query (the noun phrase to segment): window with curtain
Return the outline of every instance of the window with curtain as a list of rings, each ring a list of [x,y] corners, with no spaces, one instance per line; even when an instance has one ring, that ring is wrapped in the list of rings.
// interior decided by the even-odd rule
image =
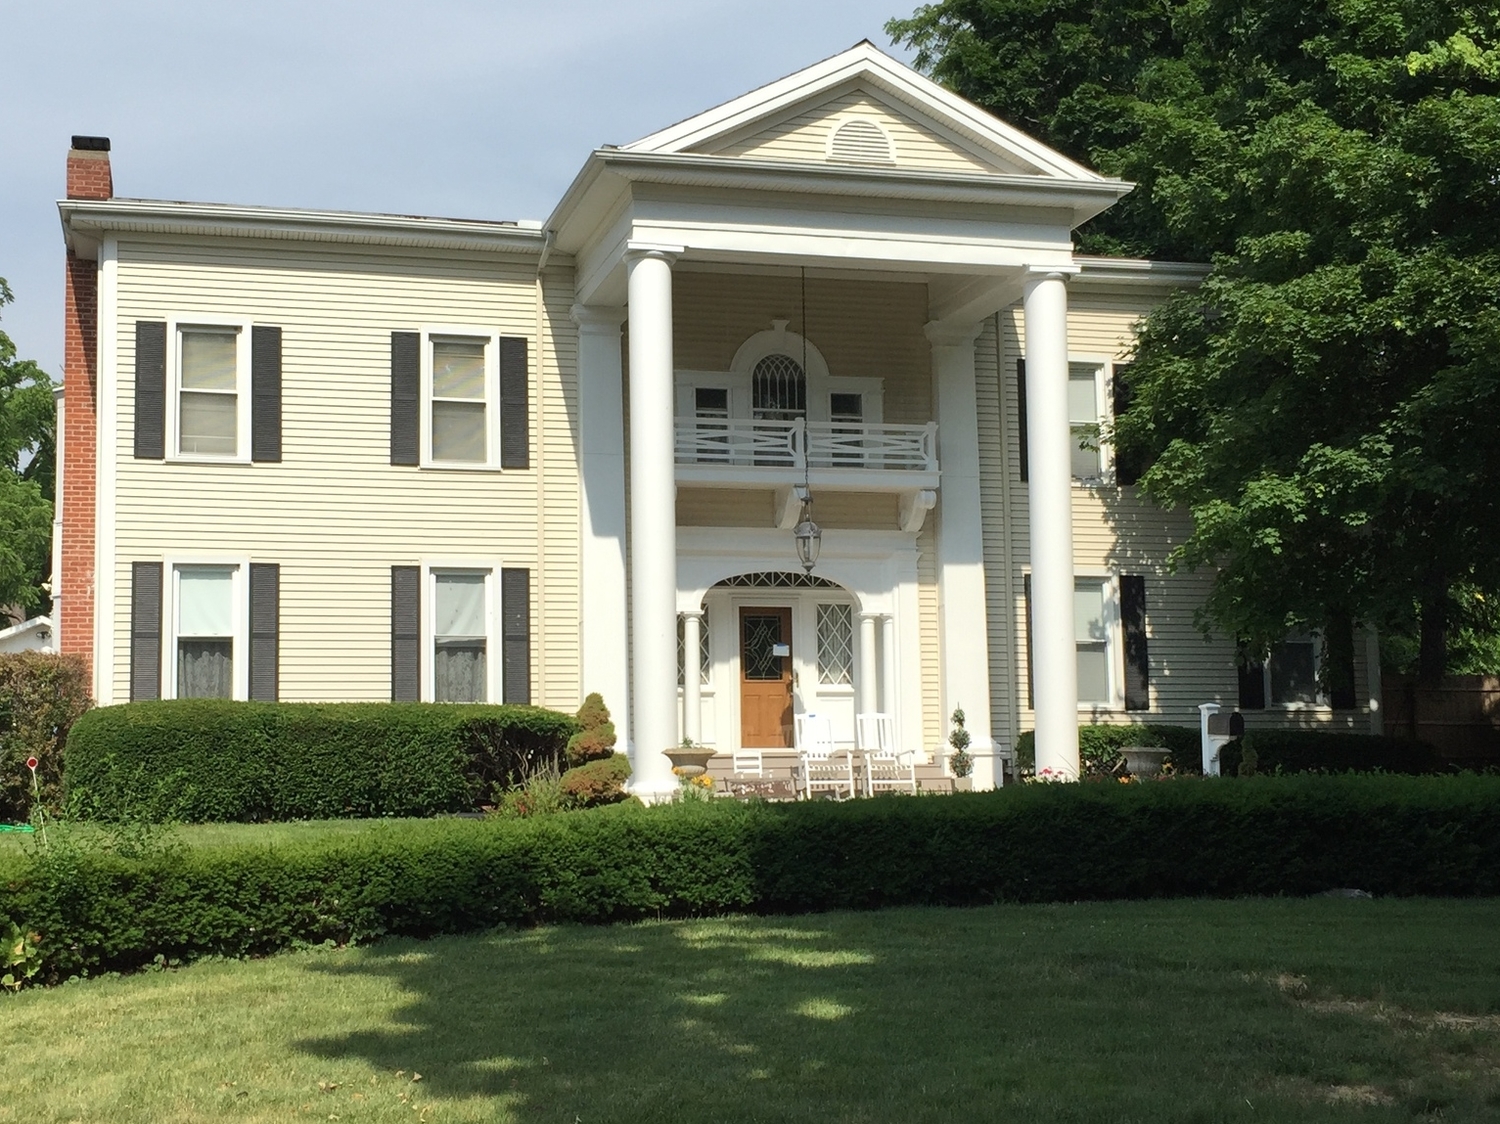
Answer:
[[[431,340],[432,364],[431,417],[431,456],[433,461],[485,464],[488,459],[488,429],[489,393],[487,371],[487,341],[481,339],[435,338]]]
[[[177,602],[176,653],[177,667],[176,698],[232,698],[234,694],[234,626],[233,595],[235,566],[181,566],[176,570]]]
[[[1102,474],[1102,463],[1099,447],[1100,421],[1098,401],[1098,367],[1085,364],[1071,364],[1068,391],[1069,422],[1072,437],[1071,446],[1072,476],[1076,479],[1098,479]]]
[[[238,452],[238,331],[232,328],[184,327],[178,333],[178,454],[185,455],[236,456]]]
[[[434,572],[433,577],[433,625],[434,641],[433,670],[434,700],[440,702],[484,702],[488,700],[488,572]]]
[[[1077,656],[1078,699],[1080,703],[1107,706],[1113,702],[1110,680],[1109,629],[1106,614],[1108,582],[1102,579],[1084,579],[1075,583],[1074,606],[1075,637]]]
[[[826,685],[851,685],[854,657],[853,608],[847,604],[819,604],[816,613],[816,624],[819,682]]]

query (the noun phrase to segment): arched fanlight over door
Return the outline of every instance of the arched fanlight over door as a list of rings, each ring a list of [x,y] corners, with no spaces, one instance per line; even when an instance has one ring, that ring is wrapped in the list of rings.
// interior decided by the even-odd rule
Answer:
[[[805,419],[807,411],[807,382],[804,366],[788,355],[772,353],[757,361],[752,373],[752,403],[753,415],[756,420],[789,421]]]

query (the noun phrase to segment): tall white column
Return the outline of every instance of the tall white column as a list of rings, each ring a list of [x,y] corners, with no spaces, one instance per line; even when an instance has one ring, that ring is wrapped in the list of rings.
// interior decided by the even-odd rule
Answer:
[[[876,629],[880,614],[860,612],[856,671],[857,713],[872,713],[878,711],[879,674],[876,645]]]
[[[626,314],[624,308],[575,306],[571,313],[578,327],[579,431],[581,482],[581,622],[582,692],[598,692],[610,709],[624,752],[630,752],[631,738],[627,636],[625,462],[621,328]]]
[[[1029,462],[1029,503],[1033,682],[1037,770],[1048,769],[1076,778],[1079,772],[1076,649],[1074,626],[1074,584],[1071,503],[1072,494],[1068,385],[1067,304],[1065,273],[1038,269],[1026,280],[1023,298]]]
[[[676,570],[672,278],[670,253],[656,249],[632,250],[626,256],[628,283],[630,444],[629,478],[631,627],[632,745],[630,790],[648,801],[669,797],[677,785],[664,751],[678,744],[676,673]]]
[[[983,325],[937,321],[927,324],[926,333],[932,345],[941,483],[936,530],[944,735],[954,709],[963,708],[975,761],[973,787],[983,790],[994,786],[993,733],[991,728],[987,606],[984,570],[975,361],[975,341]]]
[[[882,683],[880,708],[886,713],[896,716],[899,710],[897,679],[897,658],[895,620],[894,614],[887,614],[881,617],[881,661]],[[908,749],[917,749],[919,746],[909,746]],[[901,728],[898,718],[897,729]]]
[[[696,744],[701,742],[701,631],[704,614],[700,611],[687,611],[682,614],[684,641],[683,676],[683,736]]]

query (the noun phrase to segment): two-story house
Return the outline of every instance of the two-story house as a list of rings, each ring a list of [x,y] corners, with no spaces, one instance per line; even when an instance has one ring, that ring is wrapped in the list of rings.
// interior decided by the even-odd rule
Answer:
[[[1096,435],[1111,415],[1137,318],[1202,267],[1075,255],[1071,233],[1131,190],[1056,153],[865,44],[630,144],[596,149],[545,221],[482,221],[131,199],[113,194],[107,140],[75,137],[61,213],[68,254],[56,612],[62,649],[89,657],[97,702],[196,696],[293,700],[517,700],[572,710],[590,690],[604,694],[634,760],[634,788],[649,798],[676,786],[662,751],[687,737],[717,748],[790,752],[796,713],[831,715],[837,740],[853,741],[856,714],[890,714],[902,745],[940,758],[953,708],[965,710],[983,785],[993,782],[996,752],[1035,728],[1038,765],[1076,774],[1079,720],[1197,722],[1199,702],[1259,704],[1250,721],[1368,728],[1378,698],[1372,637],[1355,644],[1355,697],[1322,698],[1313,638],[1289,638],[1266,667],[1238,668],[1233,638],[1205,636],[1193,619],[1212,576],[1166,569],[1185,518],[1150,506]]]

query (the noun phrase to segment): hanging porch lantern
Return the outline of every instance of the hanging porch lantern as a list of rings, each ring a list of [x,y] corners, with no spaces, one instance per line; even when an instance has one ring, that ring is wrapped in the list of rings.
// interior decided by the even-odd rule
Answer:
[[[813,519],[811,513],[812,499],[809,493],[804,495],[799,522],[794,529],[794,537],[799,558],[806,572],[811,573],[818,559],[821,548],[822,530]]]

